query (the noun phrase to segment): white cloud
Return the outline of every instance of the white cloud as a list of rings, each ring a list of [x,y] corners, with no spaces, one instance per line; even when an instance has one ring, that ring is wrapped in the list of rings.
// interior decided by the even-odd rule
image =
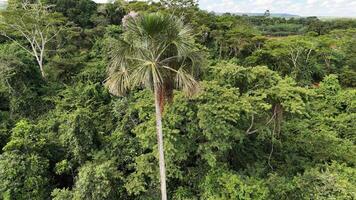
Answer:
[[[267,8],[273,13],[285,13],[296,14],[304,16],[337,16],[352,17],[356,17],[356,0],[200,0],[199,3],[201,8],[209,11],[222,12],[256,12],[263,13]],[[94,0],[95,2],[100,3],[105,3],[111,0]],[[0,0],[0,2],[6,2],[6,0]]]
[[[273,13],[283,13],[298,14],[304,16],[315,16],[313,15],[322,16],[356,16],[356,0],[200,0],[200,7],[209,11],[222,12],[264,12],[267,8]]]
[[[93,0],[97,3],[106,3],[110,1],[107,0]]]

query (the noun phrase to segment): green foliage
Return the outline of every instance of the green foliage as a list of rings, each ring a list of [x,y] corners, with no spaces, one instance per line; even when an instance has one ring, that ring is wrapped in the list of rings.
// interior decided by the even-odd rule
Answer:
[[[90,27],[94,24],[91,20],[91,16],[95,13],[97,9],[97,5],[93,1],[87,0],[79,0],[75,1],[69,0],[46,0],[46,4],[53,5],[54,5],[54,9],[58,12],[60,12],[71,21],[75,23],[81,27],[86,28]]]
[[[43,5],[55,5],[48,10],[55,16],[65,15],[50,22],[70,24],[50,41],[45,52],[46,79],[42,78],[35,59],[19,45],[27,44],[17,31],[8,32],[15,42],[6,37],[0,36],[0,200],[50,199],[61,200],[104,200],[122,199],[155,200],[160,198],[155,108],[151,90],[154,70],[147,74],[134,69],[148,69],[154,63],[162,76],[155,77],[166,82],[168,102],[163,105],[164,154],[166,159],[168,199],[179,200],[218,199],[282,199],[356,199],[356,141],[355,20],[320,20],[314,17],[289,19],[263,16],[251,17],[209,13],[198,9],[195,1],[165,1],[148,3],[144,1],[116,1],[111,4],[96,4],[90,1],[45,0]],[[131,80],[145,80],[124,85],[126,97],[115,97],[105,88],[107,69],[114,59],[116,65],[109,74],[125,77],[123,66],[130,68]],[[17,22],[16,10],[21,10],[21,1],[11,0],[7,11],[1,14],[1,22]],[[192,76],[198,78],[196,94],[188,97],[184,93],[192,87]],[[196,63],[201,66],[200,71],[191,69]],[[209,60],[204,63],[201,55],[206,53]],[[156,50],[156,59],[152,59],[152,48]],[[131,11],[138,11],[138,17],[133,13],[125,17]],[[29,18],[28,25],[32,26],[35,21]],[[190,84],[171,85],[183,81]],[[165,65],[176,71],[164,70]],[[143,83],[150,83],[145,90]],[[174,90],[183,87],[184,91]]]
[[[74,199],[86,199],[90,200],[113,199],[119,199],[117,198],[123,199],[120,193],[120,181],[121,175],[116,169],[114,163],[108,161],[100,164],[87,164],[80,168],[78,176],[78,180],[76,182],[74,190]]]
[[[0,82],[1,88],[1,93],[3,97],[3,101],[1,105],[5,107],[1,109],[9,111],[14,119],[24,117],[34,118],[41,114],[47,105],[46,104],[41,95],[43,88],[43,82],[40,78],[40,74],[30,56],[27,55],[25,51],[21,49],[16,45],[12,43],[13,44],[5,44],[0,46],[0,59],[3,61],[0,65],[0,72],[1,78]]]
[[[313,81],[313,77],[317,77],[320,72],[313,60],[313,56],[315,49],[316,44],[312,41],[307,38],[301,37],[290,37],[285,39],[281,39],[271,40],[267,42],[263,49],[259,51],[255,51],[253,55],[249,58],[252,62],[269,66],[272,69],[278,71],[283,75],[288,75],[292,77],[303,84],[304,82],[309,83]]]
[[[198,111],[197,116],[199,120],[199,126],[202,130],[203,136],[210,142],[200,145],[200,150],[203,156],[211,166],[215,166],[219,154],[223,153],[232,148],[234,141],[243,139],[243,136],[237,128],[237,124],[240,117],[240,113],[244,109],[243,105],[240,101],[237,88],[226,88],[215,85],[217,84],[213,82],[204,84],[204,91],[199,98],[202,103],[198,107]]]
[[[295,185],[295,198],[306,199],[354,199],[356,194],[355,193],[356,191],[354,187],[355,181],[355,174],[356,172],[354,168],[350,168],[337,163],[333,163],[329,166],[325,166],[313,168],[306,171],[302,176],[298,176],[294,179]]]
[[[268,195],[268,190],[263,181],[257,180],[253,178],[241,176],[225,170],[215,170],[208,173],[203,182],[201,186],[203,191],[202,198],[212,200],[214,199],[219,200],[241,199],[245,200],[260,199],[267,199]]]
[[[43,199],[48,199],[49,193],[51,188],[47,186],[50,184],[49,177],[48,169],[49,165],[48,160],[36,154],[31,153],[23,154],[19,152],[10,152],[12,151],[3,153],[0,157],[0,191],[4,199],[17,199],[21,200],[30,199],[34,199],[38,200]]]
[[[51,150],[49,145],[50,145],[46,137],[45,137],[39,132],[38,128],[31,124],[27,121],[19,121],[16,125],[12,130],[12,134],[10,138],[10,140],[3,149],[5,151],[17,151],[21,152],[25,154],[32,153],[38,153],[43,155],[50,154],[45,151]]]
[[[73,198],[73,194],[70,190],[66,189],[57,189],[53,190],[53,191],[51,195],[53,198],[53,200],[72,200]]]
[[[101,138],[109,132],[113,128],[112,126],[113,118],[106,104],[110,104],[110,97],[106,90],[105,90],[97,84],[79,84],[74,88],[70,87],[63,91],[55,101],[57,102],[56,107],[57,112],[54,116],[59,120],[55,123],[59,123],[57,136],[61,144],[65,146],[68,154],[68,157],[74,159],[74,162],[84,163],[85,161],[101,143]]]
[[[13,7],[10,7],[2,13],[2,17],[0,19],[0,35],[6,38],[24,50],[36,60],[39,69],[44,79],[46,75],[44,67],[44,63],[47,58],[48,45],[58,34],[64,27],[64,19],[61,14],[54,12],[44,5],[39,1],[35,3],[25,1],[17,4]]]
[[[187,8],[197,6],[197,1],[195,0],[160,0],[160,3],[164,6],[166,6],[176,8]]]
[[[278,23],[278,24],[262,26],[260,29],[262,30],[264,34],[272,36],[283,36],[294,35],[303,33],[304,29],[303,31],[304,26],[302,24],[284,23]]]

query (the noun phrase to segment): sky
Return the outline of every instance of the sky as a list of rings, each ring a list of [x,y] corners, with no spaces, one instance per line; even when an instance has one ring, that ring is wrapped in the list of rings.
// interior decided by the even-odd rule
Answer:
[[[262,13],[266,10],[269,9],[271,13],[284,13],[295,14],[303,16],[329,16],[352,17],[356,17],[356,0],[200,0],[200,7],[205,10],[219,12],[243,12]]]
[[[264,11],[268,9],[272,13],[283,13],[294,14],[304,16],[327,16],[350,17],[356,17],[356,0],[199,0],[199,4],[202,9],[210,11],[219,12],[230,12],[232,13],[236,12],[251,13],[264,13]],[[109,1],[107,0],[94,0],[101,3]],[[0,0],[0,3],[5,1],[7,0]]]
[[[350,17],[356,17],[356,0],[199,0],[199,4],[202,9],[210,11],[219,12],[228,12],[235,13],[233,12],[256,13],[264,13],[268,8],[271,13],[284,13],[295,14],[303,16],[327,16]],[[94,0],[97,2],[105,2],[108,0]]]

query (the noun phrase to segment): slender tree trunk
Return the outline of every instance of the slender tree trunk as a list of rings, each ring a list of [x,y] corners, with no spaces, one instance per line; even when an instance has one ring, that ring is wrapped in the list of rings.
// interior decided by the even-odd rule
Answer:
[[[46,77],[43,67],[43,63],[40,61],[38,61],[39,66],[40,68],[41,74],[43,78],[47,78]]]
[[[43,58],[42,54],[43,56],[42,52],[40,56],[36,53],[35,48],[33,48],[34,50],[34,55],[38,64],[38,65],[40,69],[41,74],[44,79],[46,78],[43,66]]]
[[[163,200],[167,200],[166,183],[166,173],[164,155],[163,135],[162,124],[162,113],[161,104],[162,106],[161,89],[156,84],[154,88],[155,98],[156,120],[157,138],[158,143],[159,161],[160,178],[161,190],[161,199]]]

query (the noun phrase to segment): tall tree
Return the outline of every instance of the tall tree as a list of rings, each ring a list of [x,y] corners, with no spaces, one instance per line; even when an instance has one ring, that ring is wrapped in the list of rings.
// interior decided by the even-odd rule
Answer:
[[[45,77],[44,67],[45,51],[47,50],[48,44],[51,40],[53,40],[56,36],[62,29],[64,21],[61,15],[55,12],[51,12],[50,7],[42,5],[42,3],[22,3],[16,7],[12,7],[3,13],[0,19],[0,34],[12,41],[36,58],[37,63],[41,71],[42,77]],[[22,42],[25,38],[26,43]]]
[[[193,76],[197,74],[197,69],[202,61],[202,57],[195,45],[191,31],[180,19],[173,16],[165,15],[159,13],[142,15],[138,15],[135,13],[131,13],[124,18],[123,23],[125,30],[124,34],[119,38],[115,46],[112,46],[110,52],[111,60],[111,64],[108,70],[109,77],[106,81],[106,85],[112,94],[117,95],[125,95],[129,89],[138,86],[143,86],[153,90],[155,101],[157,138],[158,142],[159,162],[161,189],[162,200],[167,200],[166,183],[166,173],[164,155],[163,135],[162,128],[162,114],[164,103],[172,98],[174,88],[181,89],[188,95],[192,95],[198,91],[199,85]]]

